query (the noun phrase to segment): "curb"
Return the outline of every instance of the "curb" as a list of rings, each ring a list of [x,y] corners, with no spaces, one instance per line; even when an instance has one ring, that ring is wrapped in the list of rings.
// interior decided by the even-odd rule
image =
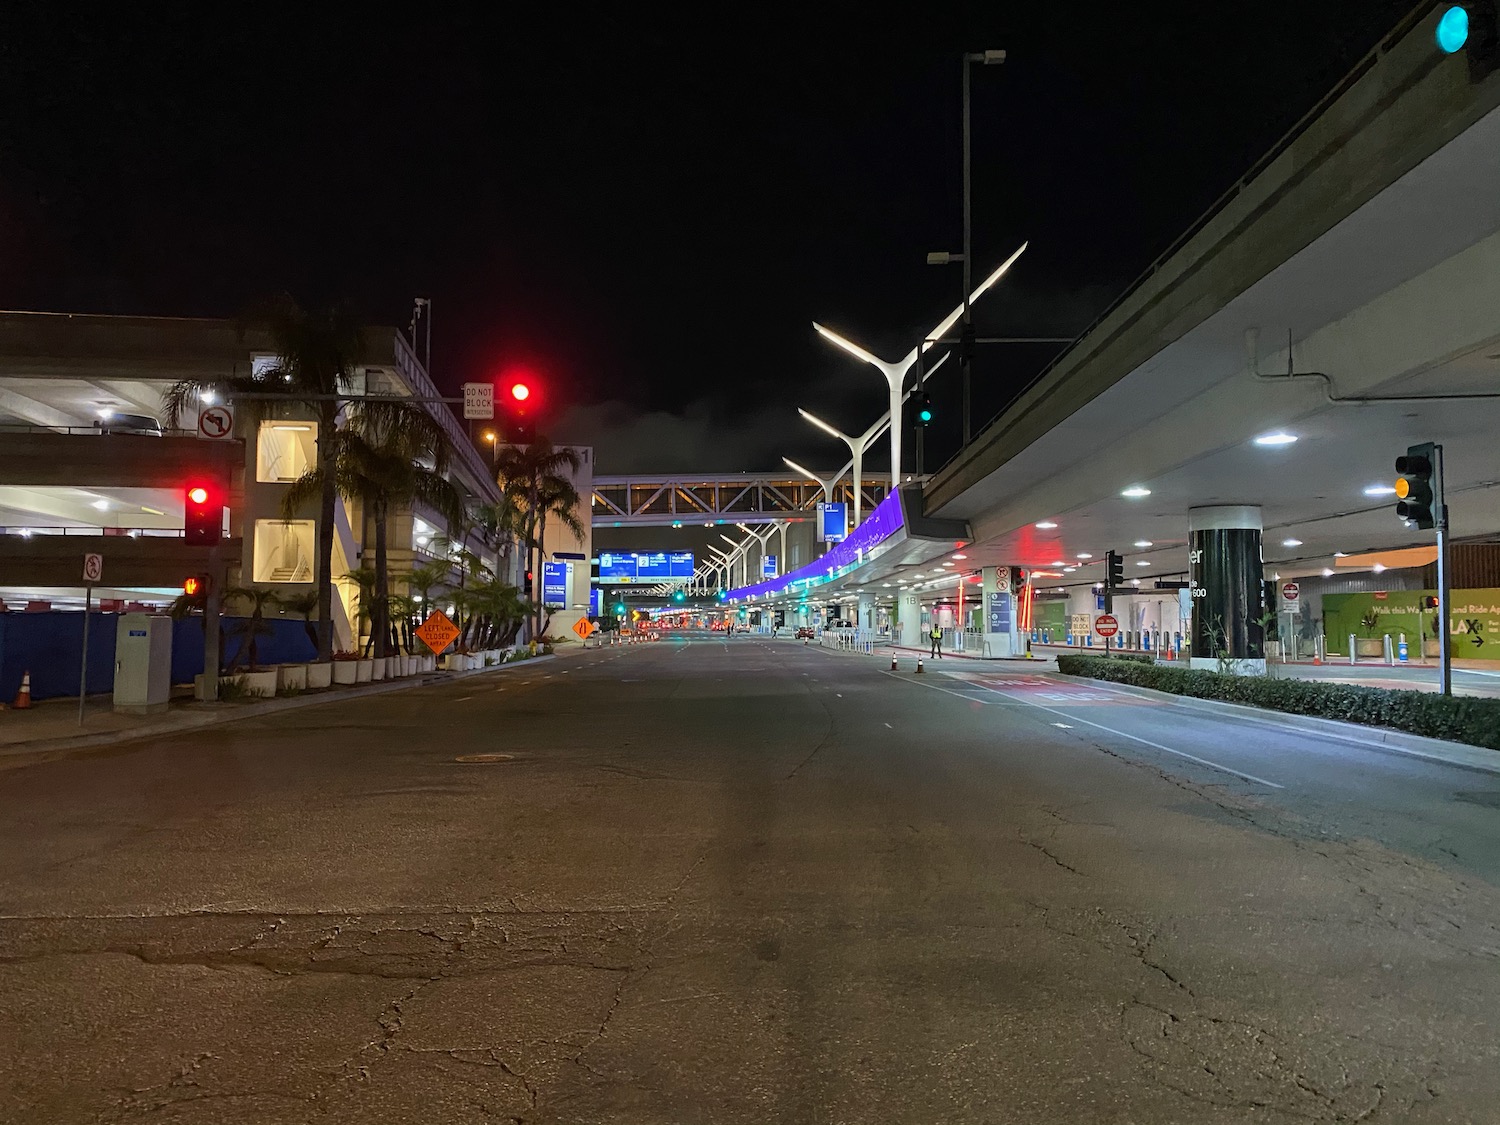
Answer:
[[[1126,693],[1216,713],[1222,717],[1311,734],[1366,748],[1489,774],[1500,775],[1500,751],[1377,727],[1312,716],[1302,716],[1230,702],[1198,698],[1083,676],[1068,676],[1069,679],[1098,684]]]
[[[250,704],[229,705],[232,709],[195,711],[186,718],[171,722],[162,722],[131,728],[42,739],[0,747],[0,758],[78,750],[196,731],[230,722],[338,701],[350,700],[457,681],[471,677],[556,659],[556,653],[515,662],[461,672],[428,673],[342,691],[331,690]]]

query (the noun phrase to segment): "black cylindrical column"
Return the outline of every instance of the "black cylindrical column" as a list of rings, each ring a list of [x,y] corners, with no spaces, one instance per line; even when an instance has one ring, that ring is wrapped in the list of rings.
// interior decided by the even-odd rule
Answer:
[[[1189,578],[1192,601],[1191,659],[1193,668],[1218,668],[1224,660],[1234,661],[1235,670],[1264,669],[1262,520],[1259,506],[1214,506],[1189,509]]]

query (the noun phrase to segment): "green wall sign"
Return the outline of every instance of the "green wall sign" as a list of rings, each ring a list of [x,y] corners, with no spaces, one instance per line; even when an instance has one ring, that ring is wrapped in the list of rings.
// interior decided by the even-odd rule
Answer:
[[[1377,593],[1327,594],[1323,596],[1324,627],[1330,649],[1337,651],[1349,634],[1377,638],[1389,633],[1394,641],[1403,632],[1413,647],[1418,636],[1428,640],[1436,640],[1436,611],[1421,609],[1421,598],[1436,596],[1435,590]],[[1500,590],[1493,589],[1451,590],[1449,631],[1452,654],[1455,659],[1500,660]]]

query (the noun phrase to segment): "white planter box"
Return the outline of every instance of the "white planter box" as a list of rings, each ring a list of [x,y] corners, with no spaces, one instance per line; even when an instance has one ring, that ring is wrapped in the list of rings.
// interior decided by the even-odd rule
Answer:
[[[437,657],[431,653],[421,658],[421,671],[428,673],[435,672],[437,667]]]
[[[356,683],[366,683],[371,682],[373,674],[374,662],[373,658],[361,659],[355,662],[356,668]]]
[[[306,665],[306,686],[308,690],[319,690],[326,689],[331,686],[333,665],[331,662],[321,662]]]
[[[372,658],[371,663],[372,667],[370,679],[374,681],[384,680],[386,677],[388,658]]]
[[[358,661],[340,660],[331,663],[332,683],[341,685],[354,685],[357,681]]]
[[[276,667],[276,687],[278,692],[289,690],[301,691],[306,689],[308,685],[308,666],[303,664],[283,664]]]
[[[229,678],[240,680],[247,695],[265,698],[275,697],[276,692],[278,672],[274,668],[265,671],[245,672]]]

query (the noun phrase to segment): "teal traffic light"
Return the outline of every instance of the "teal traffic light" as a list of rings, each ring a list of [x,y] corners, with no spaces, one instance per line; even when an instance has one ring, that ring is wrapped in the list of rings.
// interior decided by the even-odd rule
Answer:
[[[1470,27],[1469,14],[1462,5],[1453,5],[1445,11],[1438,22],[1435,38],[1439,47],[1445,54],[1452,54],[1462,49],[1468,40]]]
[[[924,392],[918,396],[917,405],[917,419],[920,425],[927,426],[932,422],[934,415],[931,396]]]
[[[680,589],[674,592],[673,597],[673,601],[680,603],[685,601],[686,596],[683,590]]]
[[[626,610],[626,605],[622,602],[615,603],[614,610],[617,615],[623,615]]]
[[[1494,0],[1470,0],[1466,3],[1448,5],[1438,20],[1435,36],[1436,44],[1443,53],[1451,55],[1463,51],[1467,57],[1471,82],[1479,82],[1500,65],[1500,25]]]

